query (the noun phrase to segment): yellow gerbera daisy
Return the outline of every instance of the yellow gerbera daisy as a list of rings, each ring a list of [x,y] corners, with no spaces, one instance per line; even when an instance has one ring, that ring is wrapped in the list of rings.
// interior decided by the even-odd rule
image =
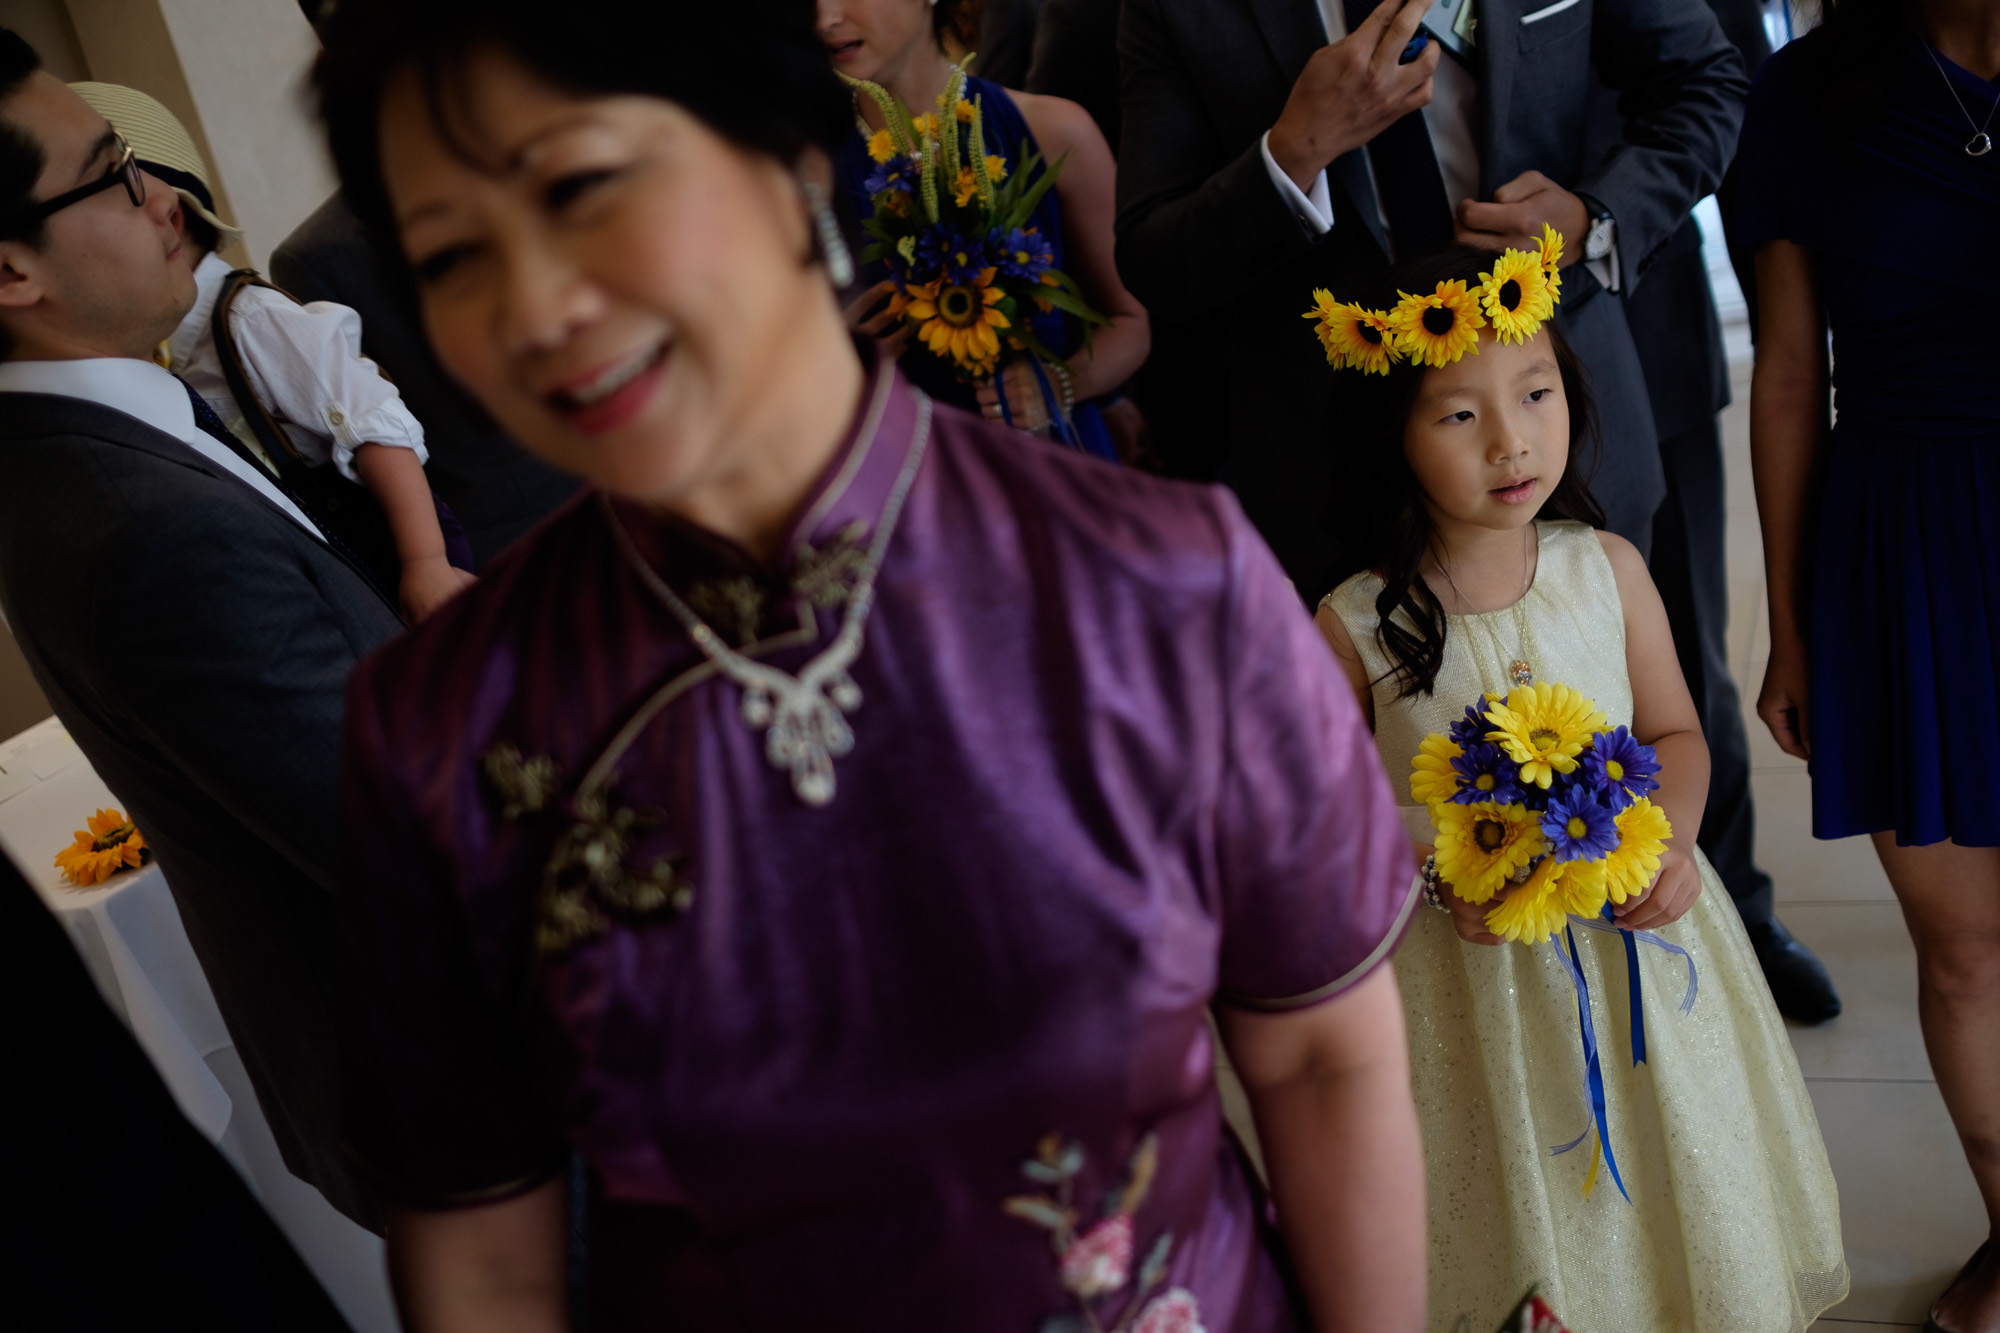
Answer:
[[[1543,233],[1538,242],[1539,258],[1548,280],[1548,292],[1552,303],[1560,300],[1561,277],[1559,272],[1564,246],[1564,237],[1544,222]]]
[[[1438,829],[1435,843],[1438,874],[1462,900],[1475,904],[1489,901],[1511,877],[1544,849],[1537,816],[1518,803],[1481,802],[1468,805],[1444,803],[1431,806]]]
[[[1566,921],[1569,909],[1564,883],[1578,862],[1558,862],[1551,856],[1541,862],[1526,882],[1512,889],[1501,903],[1486,914],[1487,929],[1509,941],[1535,943],[1552,936]]]
[[[1382,312],[1367,310],[1355,304],[1336,301],[1326,289],[1314,289],[1314,307],[1304,314],[1304,318],[1317,321],[1315,331],[1324,347],[1329,365],[1337,369],[1350,368],[1386,376],[1390,365],[1400,360],[1392,339],[1387,315]]]
[[[1561,881],[1561,896],[1568,913],[1586,917],[1596,917],[1602,912],[1607,899],[1608,881],[1603,861],[1570,861]]]
[[[898,147],[894,135],[886,128],[873,132],[867,143],[867,150],[871,159],[878,164],[887,162],[898,155]]]
[[[948,283],[943,279],[910,289],[909,318],[917,323],[917,334],[935,355],[951,359],[960,369],[975,375],[991,374],[1001,350],[997,330],[1012,327],[1006,315],[996,307],[1005,294],[992,283],[997,270],[988,267],[969,284]]]
[[[912,118],[911,124],[914,134],[920,139],[928,139],[936,137],[941,126],[936,114],[926,113]]]
[[[954,203],[961,207],[968,205],[978,192],[978,182],[973,168],[969,166],[961,166],[958,171],[953,190]]]
[[[1672,837],[1671,825],[1664,811],[1643,796],[1618,814],[1614,821],[1620,837],[1619,845],[1604,860],[1610,902],[1619,904],[1644,893],[1658,873],[1666,841]]]
[[[988,178],[996,184],[1004,180],[1008,174],[1008,168],[1006,160],[1003,156],[990,154],[985,157]]]
[[[1457,774],[1450,763],[1463,753],[1462,748],[1443,733],[1433,733],[1425,738],[1411,761],[1413,771],[1409,784],[1413,798],[1427,805],[1450,800],[1457,790]]]
[[[88,830],[75,830],[73,845],[57,853],[53,862],[75,886],[89,887],[101,884],[117,871],[142,865],[151,852],[137,828],[117,809],[99,809],[87,820]]]
[[[1484,716],[1496,727],[1485,738],[1501,745],[1521,769],[1521,780],[1548,789],[1554,772],[1569,773],[1575,769],[1578,755],[1596,731],[1606,725],[1606,718],[1590,700],[1568,686],[1557,683],[1517,686],[1503,702],[1492,702]]]
[[[974,117],[975,108],[971,101],[964,99],[959,99],[954,109],[955,118],[961,123],[970,124]]]
[[[1525,251],[1509,249],[1502,253],[1491,272],[1481,272],[1480,301],[1499,342],[1519,344],[1534,336],[1543,321],[1553,313],[1553,305],[1548,296],[1548,279],[1537,258]]]
[[[1434,293],[1425,296],[1398,292],[1401,298],[1386,320],[1394,336],[1397,350],[1420,364],[1437,368],[1453,363],[1468,353],[1477,354],[1478,329],[1486,326],[1477,299],[1462,279],[1441,282]]]

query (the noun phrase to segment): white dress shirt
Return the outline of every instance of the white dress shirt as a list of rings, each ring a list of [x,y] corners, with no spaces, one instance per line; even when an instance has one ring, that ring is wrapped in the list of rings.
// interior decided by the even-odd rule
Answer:
[[[186,389],[171,373],[151,362],[128,358],[97,358],[77,360],[0,362],[0,393],[40,393],[81,399],[122,412],[173,437],[204,458],[251,487],[263,499],[315,537],[324,540],[323,534],[268,476],[197,426]]]
[[[253,285],[242,289],[232,307],[231,331],[251,390],[285,429],[286,435],[311,463],[331,461],[348,480],[358,480],[352,462],[355,450],[365,442],[412,449],[420,464],[428,461],[423,429],[405,405],[397,389],[361,351],[361,319],[355,310],[333,302],[298,303],[269,288]],[[233,432],[262,454],[228,385],[213,336],[212,313],[232,266],[212,252],[195,268],[196,302],[167,343],[172,370],[195,388]]]
[[[1474,121],[1477,110],[1478,84],[1471,72],[1453,56],[1442,52],[1433,79],[1433,99],[1422,111],[1448,200],[1454,209],[1462,200],[1480,200],[1481,161]],[[1261,156],[1271,181],[1299,221],[1317,236],[1335,225],[1326,173],[1322,168],[1305,192],[1279,167],[1270,151],[1268,129],[1260,142]],[[1329,45],[1347,37],[1343,0],[1316,0]],[[1617,290],[1617,253],[1615,245],[1607,257],[1586,265],[1606,288]],[[1393,246],[1394,236],[1382,207],[1372,165],[1364,152],[1363,161],[1376,196],[1377,217]],[[1582,248],[1584,237],[1564,238],[1574,252]]]

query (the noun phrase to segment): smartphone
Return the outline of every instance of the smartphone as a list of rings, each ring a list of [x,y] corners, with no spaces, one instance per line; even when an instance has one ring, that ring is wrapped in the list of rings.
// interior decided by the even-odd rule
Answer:
[[[1416,32],[1399,57],[1399,63],[1408,64],[1419,57],[1430,41],[1437,40],[1444,50],[1469,68],[1473,67],[1476,24],[1474,14],[1475,0],[1435,0]]]

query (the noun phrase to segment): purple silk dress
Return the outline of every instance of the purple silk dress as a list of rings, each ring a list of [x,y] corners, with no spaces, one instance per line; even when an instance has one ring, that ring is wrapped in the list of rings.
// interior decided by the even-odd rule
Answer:
[[[923,399],[891,366],[873,368],[856,424],[773,568],[709,534],[588,492],[495,562],[462,598],[364,663],[351,684],[344,775],[345,1126],[351,1149],[393,1199],[422,1208],[504,1198],[549,1179],[576,1150],[591,1178],[589,1289],[596,1329],[1082,1329],[1177,1333],[1294,1329],[1304,1322],[1265,1201],[1219,1110],[1205,1010],[1214,1002],[1280,1010],[1339,995],[1388,957],[1414,904],[1408,842],[1355,700],[1277,564],[1226,492],[1122,471]],[[662,578],[754,661],[796,674],[836,638],[858,563],[901,479],[908,498],[878,571],[831,801],[808,805],[743,716],[744,688],[712,670],[649,579]]]

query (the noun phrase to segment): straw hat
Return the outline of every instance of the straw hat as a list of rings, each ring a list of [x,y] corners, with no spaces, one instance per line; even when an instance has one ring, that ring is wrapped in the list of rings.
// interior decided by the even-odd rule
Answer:
[[[207,167],[187,130],[168,108],[146,93],[124,86],[99,82],[79,82],[68,85],[124,137],[145,171],[175,190],[186,207],[218,230],[224,238],[240,237],[240,230],[222,221],[217,215]]]

